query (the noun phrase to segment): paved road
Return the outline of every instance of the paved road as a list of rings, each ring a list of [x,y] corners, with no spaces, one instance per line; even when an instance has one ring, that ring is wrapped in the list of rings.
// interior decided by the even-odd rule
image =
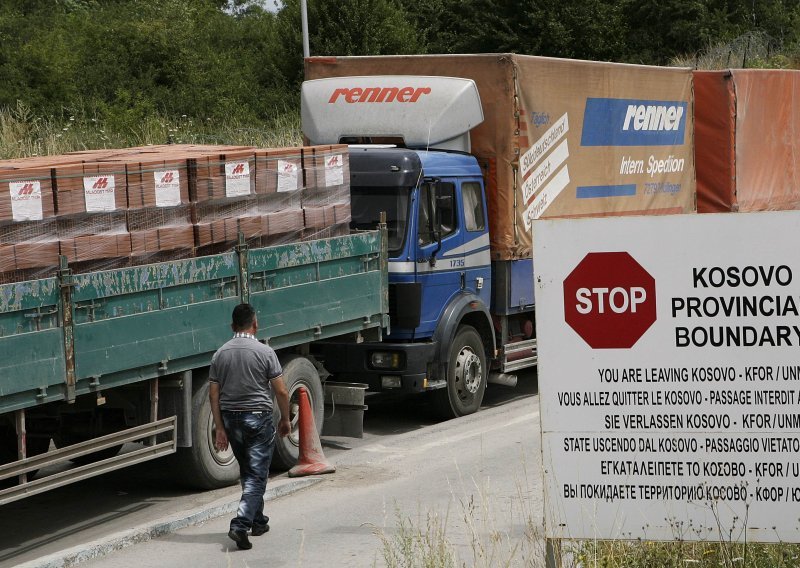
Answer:
[[[486,407],[475,416],[439,424],[418,400],[372,405],[365,423],[365,439],[324,438],[325,452],[340,470],[312,489],[270,503],[275,527],[261,546],[261,553],[268,542],[293,542],[280,564],[271,559],[268,565],[315,566],[311,556],[320,552],[305,539],[305,534],[325,534],[323,553],[339,541],[337,531],[353,532],[358,542],[358,561],[365,561],[366,547],[374,557],[376,540],[371,526],[385,526],[391,531],[394,525],[393,498],[410,490],[412,494],[400,498],[400,503],[438,506],[444,498],[441,484],[469,483],[474,473],[493,471],[495,458],[485,459],[482,465],[465,464],[470,476],[458,478],[460,461],[438,460],[441,452],[485,456],[501,447],[503,438],[516,447],[505,447],[503,454],[513,453],[517,462],[524,447],[529,473],[539,485],[538,419],[534,377],[526,377],[525,384],[516,390],[494,389],[487,393]],[[189,493],[160,479],[157,461],[17,502],[0,509],[0,566],[10,566],[103,537],[165,515],[238,495],[234,488],[202,493]],[[165,542],[195,542],[215,545],[209,565],[220,566],[220,552],[230,544],[224,536],[227,517],[178,532]],[[325,526],[306,525],[305,514],[315,521],[325,519],[325,512],[337,511],[333,518],[342,515],[348,503],[354,504],[349,525]],[[135,556],[151,548],[151,544],[141,544],[96,563],[114,567],[131,555],[131,566],[144,566]],[[158,552],[151,565],[163,566],[196,563],[180,557],[166,563]],[[341,495],[344,502],[334,501],[315,511],[318,495]],[[370,513],[383,510],[381,520],[370,514],[369,524],[355,523],[365,505]],[[513,436],[507,425],[511,410],[527,417],[516,422]],[[292,539],[281,533],[291,528]],[[518,427],[528,431],[524,436],[517,431]],[[512,468],[505,466],[501,469],[511,473]],[[510,502],[508,490],[503,498]],[[245,554],[258,554],[257,549]]]

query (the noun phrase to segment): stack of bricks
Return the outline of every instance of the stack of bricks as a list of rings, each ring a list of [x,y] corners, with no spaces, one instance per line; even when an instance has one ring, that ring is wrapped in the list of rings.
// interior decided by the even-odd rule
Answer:
[[[72,271],[81,272],[185,258],[230,250],[242,233],[250,246],[265,246],[345,233],[350,219],[348,153],[345,145],[298,148],[260,149],[244,146],[167,145],[77,152],[62,155],[0,161],[0,283],[54,275],[60,254],[66,257]]]
[[[256,150],[256,186],[262,222],[262,244],[266,246],[283,242],[296,241],[302,238],[305,227],[302,206],[302,193],[305,188],[302,147],[289,148]]]
[[[249,147],[213,147],[191,151],[188,155],[188,166],[191,172],[190,196],[192,203],[192,220],[194,224],[194,236],[198,254],[207,254],[229,249],[238,239],[239,230],[249,242],[258,241],[261,236],[261,227],[255,188],[255,160],[254,149]]]
[[[54,199],[50,171],[46,165],[35,159],[6,161],[0,165],[0,283],[4,283],[31,279],[46,275],[48,271],[53,272],[58,264],[59,246],[56,230]]]
[[[126,156],[116,156],[108,160],[124,165],[126,176],[127,200],[127,226],[131,239],[131,264],[142,264],[191,257],[194,252],[194,232],[191,220],[191,208],[189,196],[189,178],[186,160],[177,152],[167,149],[152,150],[147,148],[133,149]]]
[[[351,216],[350,207],[350,176],[348,151],[346,145],[326,145],[304,148],[304,163],[307,185],[302,201],[306,229],[305,238],[320,238],[347,234]]]
[[[90,156],[98,161],[83,161],[73,164],[58,165],[51,169],[55,199],[60,252],[77,272],[115,268],[127,265],[131,250],[130,234],[127,229],[127,194],[124,164],[99,161],[106,156]]]

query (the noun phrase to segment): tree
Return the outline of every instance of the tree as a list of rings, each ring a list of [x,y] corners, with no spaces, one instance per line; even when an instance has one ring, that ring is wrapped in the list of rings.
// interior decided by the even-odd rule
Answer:
[[[311,0],[308,4],[309,42],[311,55],[349,56],[417,53],[421,51],[417,34],[397,0]],[[287,0],[278,14],[278,35],[281,46],[280,50],[281,70],[291,85],[298,86],[303,77],[302,60],[302,42],[299,0]]]

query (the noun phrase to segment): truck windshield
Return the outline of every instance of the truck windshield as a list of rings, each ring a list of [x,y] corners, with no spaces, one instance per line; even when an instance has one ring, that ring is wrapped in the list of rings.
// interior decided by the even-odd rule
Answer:
[[[352,217],[350,225],[351,229],[369,230],[377,228],[380,218],[380,213],[385,211],[387,216],[388,238],[388,251],[391,256],[397,256],[402,250],[404,243],[407,223],[410,191],[406,188],[388,187],[351,187],[351,201]]]

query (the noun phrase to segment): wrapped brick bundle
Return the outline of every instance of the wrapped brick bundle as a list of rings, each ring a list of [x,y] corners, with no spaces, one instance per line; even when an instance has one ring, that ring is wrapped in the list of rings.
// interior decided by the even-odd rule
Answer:
[[[250,246],[260,246],[263,235],[261,217],[265,210],[262,199],[256,194],[259,189],[264,199],[271,186],[266,173],[262,172],[261,183],[258,182],[257,157],[253,149],[223,149],[205,154],[198,149],[189,160],[189,166],[194,173],[190,194],[192,198],[192,216],[195,226],[195,244],[199,249],[196,254],[208,254],[228,249],[236,243],[240,231]],[[277,178],[274,186],[277,192]]]
[[[137,161],[125,161],[128,204],[128,209],[159,208],[187,205],[189,201],[189,185],[186,161],[178,158],[151,160],[145,161],[145,156],[138,156],[130,158]]]
[[[347,145],[322,145],[304,148],[304,163],[307,187],[303,194],[302,205],[305,213],[306,227],[304,239],[315,239],[347,234],[349,230],[350,212],[350,183],[349,157]]]
[[[52,184],[49,168],[8,168],[0,169],[0,224],[28,221],[39,221],[53,217],[55,213]]]
[[[191,209],[189,197],[189,176],[186,160],[166,149],[159,152],[139,153],[119,158],[125,164],[128,201],[127,224],[131,237],[131,260],[134,265],[190,257],[194,251],[194,233],[191,221]]]
[[[320,205],[318,206],[312,206],[304,208],[305,225],[306,229],[323,229],[335,224],[335,205]]]
[[[84,164],[59,166],[54,169],[54,184],[56,204],[56,211],[59,216],[74,215],[82,215],[86,213],[104,213],[118,211],[124,211],[127,207],[127,199],[125,183],[125,171],[122,165],[110,163],[82,163]]]
[[[182,226],[178,225],[130,232],[131,244],[131,257],[135,264],[156,262],[164,260],[176,260],[182,258],[187,258],[192,255],[194,246],[194,228],[189,222]]]
[[[114,268],[122,266],[131,253],[131,235],[125,231],[115,234],[91,234],[60,240],[60,254],[66,257],[68,262],[73,265],[73,270],[80,272]],[[78,262],[78,267],[74,266]]]
[[[86,162],[73,165],[60,165],[53,168],[53,177],[61,254],[67,257],[74,272],[85,272],[122,267],[128,264],[131,252],[131,241],[127,226],[127,201],[126,174],[124,164],[113,162]]]
[[[304,221],[302,207],[302,193],[305,187],[302,148],[293,148],[256,150],[256,188],[258,195],[258,211],[264,217],[262,225],[262,245],[268,245],[301,240],[304,232]]]
[[[194,174],[194,183],[192,201],[197,203],[229,199],[255,195],[255,156],[252,150],[236,150],[219,153],[196,152],[188,155],[188,163]]]
[[[286,210],[268,212],[262,216],[262,229],[264,236],[262,243],[263,246],[269,246],[301,240],[304,232],[305,222],[303,208],[291,208]]]
[[[303,148],[303,154],[306,182],[306,190],[304,194],[303,205],[311,205],[330,204],[342,202],[349,202],[349,183],[350,177],[348,149],[346,145],[322,145]]]
[[[58,265],[58,254],[66,256],[72,271],[83,272],[210,254],[230,249],[242,234],[250,246],[265,246],[346,233],[350,218],[348,153],[345,145],[304,148],[259,149],[243,146],[166,145],[121,149],[81,151],[63,155],[0,161],[0,282],[10,282],[53,275]]]
[[[55,220],[55,211],[50,169],[45,167],[32,167],[40,165],[35,161],[5,161],[0,171],[0,283],[4,283],[32,279],[47,276],[54,272],[58,264],[58,242]]]
[[[302,148],[286,148],[280,149],[255,150],[256,179],[256,193],[260,195],[287,194],[301,190],[304,186]]]

